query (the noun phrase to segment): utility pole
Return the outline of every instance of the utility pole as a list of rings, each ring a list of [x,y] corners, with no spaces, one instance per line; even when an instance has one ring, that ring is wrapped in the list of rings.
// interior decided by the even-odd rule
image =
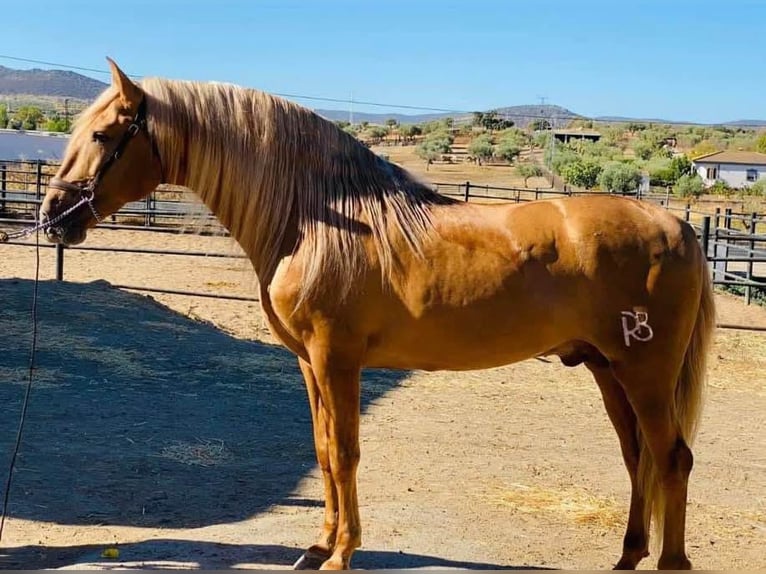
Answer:
[[[64,101],[65,123],[65,132],[69,133],[69,128],[70,124],[69,119],[69,105],[68,107],[69,99],[65,97]]]

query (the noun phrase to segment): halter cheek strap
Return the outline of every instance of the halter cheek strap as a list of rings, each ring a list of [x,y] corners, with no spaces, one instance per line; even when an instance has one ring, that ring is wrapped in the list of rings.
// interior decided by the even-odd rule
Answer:
[[[94,192],[100,182],[116,160],[120,158],[128,144],[141,130],[147,130],[146,113],[147,104],[145,96],[138,107],[137,111],[128,128],[112,151],[97,169],[93,176],[83,184],[71,183],[56,177],[51,179],[48,186],[67,192],[80,192],[84,197],[90,196],[88,202],[93,212],[92,201]],[[153,148],[153,152],[157,152],[155,143],[152,140]]]

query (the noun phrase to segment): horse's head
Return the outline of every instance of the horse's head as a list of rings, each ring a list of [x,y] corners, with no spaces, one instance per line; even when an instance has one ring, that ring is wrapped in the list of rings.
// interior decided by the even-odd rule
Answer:
[[[75,245],[85,239],[88,228],[95,226],[101,218],[112,214],[128,202],[140,199],[152,191],[161,182],[161,163],[147,129],[146,112],[147,105],[144,92],[124,74],[114,62],[108,59],[112,74],[112,84],[79,118],[70,139],[60,168],[50,183],[40,211],[41,223],[52,223],[45,233],[49,241]]]

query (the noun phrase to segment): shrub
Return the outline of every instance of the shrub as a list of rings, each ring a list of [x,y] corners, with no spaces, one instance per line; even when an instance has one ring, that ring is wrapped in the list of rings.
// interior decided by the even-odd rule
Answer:
[[[543,170],[539,165],[530,163],[524,163],[516,167],[516,173],[520,176],[524,178],[524,186],[528,188],[528,179],[531,177],[539,177],[543,176]]]
[[[733,190],[725,181],[717,180],[713,185],[708,188],[709,193],[715,195],[719,195],[728,196],[732,194]]]
[[[512,162],[521,152],[521,147],[517,140],[510,138],[505,138],[498,143],[497,155],[508,162]]]
[[[468,152],[472,158],[474,158],[480,161],[489,159],[493,156],[494,152],[491,137],[485,134],[486,135],[481,135],[473,139],[468,146]]]
[[[761,178],[763,179],[759,179],[750,186],[744,190],[743,190],[746,195],[753,195],[757,196],[766,197],[766,178]]]
[[[596,184],[603,168],[598,164],[590,161],[584,161],[580,159],[576,160],[568,164],[563,171],[563,176],[567,182],[579,187],[583,187],[587,189],[593,188]]]
[[[641,183],[642,179],[641,173],[637,167],[626,163],[615,162],[609,164],[604,168],[599,177],[599,184],[602,189],[618,193],[624,193],[637,190]]]
[[[682,197],[697,197],[701,196],[704,190],[703,182],[699,175],[696,174],[692,175],[685,175],[680,177],[676,183],[674,190],[674,193]]]

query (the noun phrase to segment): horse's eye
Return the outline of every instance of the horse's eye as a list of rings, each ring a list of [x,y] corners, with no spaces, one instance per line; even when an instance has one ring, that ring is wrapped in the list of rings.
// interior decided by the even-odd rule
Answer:
[[[92,137],[92,141],[96,143],[100,143],[102,144],[108,141],[108,135],[103,132],[98,132],[98,131],[93,133]]]

